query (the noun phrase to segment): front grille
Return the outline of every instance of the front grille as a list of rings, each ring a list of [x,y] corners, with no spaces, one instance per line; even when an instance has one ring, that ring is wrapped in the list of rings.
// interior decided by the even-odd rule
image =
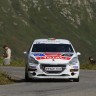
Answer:
[[[59,75],[50,75],[40,74],[36,75],[39,76],[71,76],[69,74],[65,74]]]
[[[54,74],[58,73],[57,74],[62,72],[66,69],[66,65],[62,64],[56,64],[58,65],[53,64],[55,65],[51,64],[41,64],[40,67],[45,73],[50,73],[50,74],[54,73],[52,74],[56,73]],[[62,69],[57,71],[58,70],[53,70],[49,71],[45,69],[48,67],[49,68],[54,68],[52,67],[58,68],[58,67]]]

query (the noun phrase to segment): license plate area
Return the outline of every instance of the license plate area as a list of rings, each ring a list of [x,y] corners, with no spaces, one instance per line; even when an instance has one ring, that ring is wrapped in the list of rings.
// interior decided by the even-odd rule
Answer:
[[[57,65],[53,64],[41,64],[40,67],[40,69],[44,72],[48,74],[58,74],[62,72],[66,69],[66,65],[62,64],[55,64]]]
[[[62,71],[62,67],[45,67],[45,71]]]

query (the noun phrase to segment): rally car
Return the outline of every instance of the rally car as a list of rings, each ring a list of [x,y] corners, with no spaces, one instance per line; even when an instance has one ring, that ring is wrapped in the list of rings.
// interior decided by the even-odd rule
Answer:
[[[25,80],[28,81],[30,80],[28,79],[67,79],[71,80],[75,82],[79,82],[79,75],[80,67],[78,58],[78,54],[79,56],[80,54],[79,52],[75,52],[75,51],[70,41],[69,40],[61,39],[50,38],[48,39],[38,39],[34,40],[34,41],[31,46],[29,50],[27,51],[29,52],[25,52],[27,56],[26,64],[25,69]]]

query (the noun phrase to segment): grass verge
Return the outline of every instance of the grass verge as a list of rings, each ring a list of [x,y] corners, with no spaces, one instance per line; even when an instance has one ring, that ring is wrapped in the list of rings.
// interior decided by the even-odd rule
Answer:
[[[87,64],[82,64],[80,65],[81,69],[85,69],[92,70],[96,70],[96,64],[91,64],[85,63]]]
[[[24,67],[25,65],[25,61],[20,59],[16,60],[18,59],[15,60],[13,59],[12,58],[11,63],[10,65],[5,65],[3,66],[7,66],[20,67]],[[0,66],[4,65],[3,64],[3,60],[4,59],[0,58]]]
[[[11,80],[11,78],[7,73],[3,72],[0,71],[0,85],[3,85],[15,83]]]
[[[10,65],[8,66],[20,67],[24,67],[25,65],[25,61],[23,60],[12,60]]]

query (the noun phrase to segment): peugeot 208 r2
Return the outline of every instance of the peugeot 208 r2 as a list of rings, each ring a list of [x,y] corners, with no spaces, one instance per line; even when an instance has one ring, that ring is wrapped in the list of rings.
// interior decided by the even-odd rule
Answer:
[[[25,78],[27,82],[30,79],[47,79],[51,78],[58,79],[69,79],[76,82],[79,82],[79,64],[78,55],[80,55],[80,53],[78,52],[76,53],[72,45],[69,40],[61,39],[55,39],[53,38],[49,39],[36,39],[32,44],[29,50],[28,51],[27,53],[26,51],[27,57],[25,69]]]

